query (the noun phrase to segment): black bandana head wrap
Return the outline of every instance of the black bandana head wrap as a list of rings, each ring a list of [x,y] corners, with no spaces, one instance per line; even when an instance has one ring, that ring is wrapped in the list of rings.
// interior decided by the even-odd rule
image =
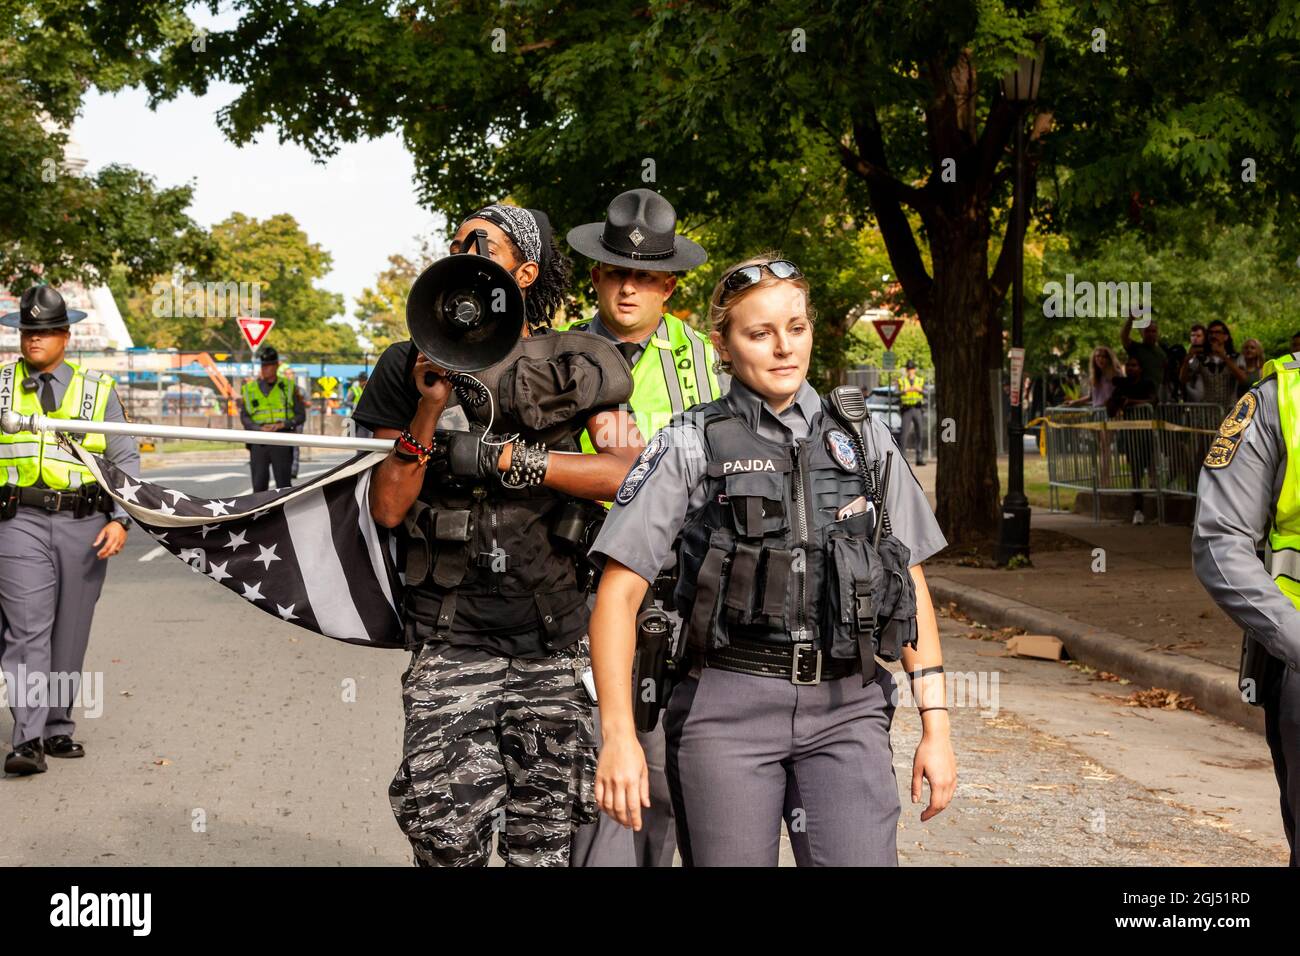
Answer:
[[[510,236],[520,250],[525,260],[535,262],[545,271],[552,248],[552,228],[545,212],[497,203],[487,206],[477,211],[465,219],[482,219],[493,223]]]

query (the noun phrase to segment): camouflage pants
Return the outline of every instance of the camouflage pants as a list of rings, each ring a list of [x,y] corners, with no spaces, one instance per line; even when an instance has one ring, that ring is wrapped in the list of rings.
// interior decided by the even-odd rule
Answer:
[[[498,835],[498,852],[508,865],[567,866],[573,830],[599,816],[593,796],[596,761],[592,709],[579,677],[588,664],[586,640],[544,659],[508,658],[482,650],[431,642],[419,647],[402,679],[405,717],[404,758],[388,791],[397,822],[412,844],[417,866],[482,866],[488,863],[493,833]]]

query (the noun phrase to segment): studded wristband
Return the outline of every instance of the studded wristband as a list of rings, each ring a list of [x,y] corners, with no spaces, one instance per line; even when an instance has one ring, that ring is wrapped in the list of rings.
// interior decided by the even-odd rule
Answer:
[[[542,443],[530,444],[522,439],[517,439],[512,446],[510,467],[501,477],[502,486],[513,489],[532,487],[542,484],[547,470],[548,460],[546,446]]]

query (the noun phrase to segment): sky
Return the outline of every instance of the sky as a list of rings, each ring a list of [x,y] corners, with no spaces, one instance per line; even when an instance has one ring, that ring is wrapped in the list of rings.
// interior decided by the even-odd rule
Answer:
[[[318,285],[346,296],[346,316],[351,318],[356,297],[386,266],[390,254],[414,254],[420,245],[416,237],[440,230],[441,219],[418,204],[413,186],[413,164],[396,134],[345,147],[326,164],[316,163],[302,147],[278,143],[275,131],[268,127],[254,144],[239,149],[227,141],[216,125],[216,112],[236,97],[237,88],[213,83],[205,96],[183,95],[151,112],[144,90],[127,90],[110,96],[92,90],[71,133],[91,172],[116,161],[153,175],[161,187],[193,183],[194,192],[189,214],[207,228],[237,211],[261,219],[282,212],[294,216],[309,238],[333,255],[333,269]]]

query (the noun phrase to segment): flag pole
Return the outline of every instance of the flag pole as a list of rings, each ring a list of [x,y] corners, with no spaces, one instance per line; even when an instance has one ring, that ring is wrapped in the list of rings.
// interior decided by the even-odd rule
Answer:
[[[5,433],[51,431],[78,434],[116,434],[144,437],[202,440],[269,445],[312,447],[365,451],[390,451],[394,446],[393,440],[261,431],[123,422],[92,421],[76,419],[52,418],[39,414],[21,415],[10,409],[0,414],[0,429]]]

